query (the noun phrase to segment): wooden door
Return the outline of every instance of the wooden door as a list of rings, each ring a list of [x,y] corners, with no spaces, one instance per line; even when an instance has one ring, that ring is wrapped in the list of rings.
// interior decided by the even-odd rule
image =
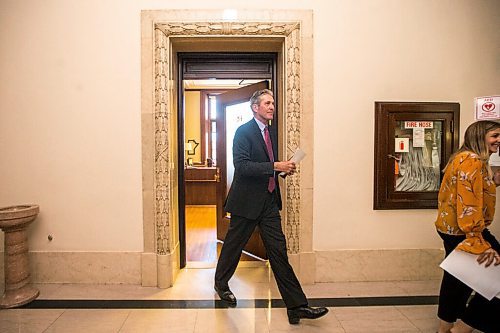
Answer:
[[[218,184],[217,189],[217,239],[223,241],[229,227],[230,217],[225,211],[223,206],[233,178],[234,168],[232,157],[232,143],[236,129],[240,126],[253,118],[253,114],[249,102],[250,98],[255,91],[268,88],[268,80],[257,83],[223,93],[217,97],[217,115],[216,119],[217,135],[217,157],[216,164],[220,171],[221,180]],[[244,249],[244,250],[260,258],[267,259],[265,249],[257,227]]]

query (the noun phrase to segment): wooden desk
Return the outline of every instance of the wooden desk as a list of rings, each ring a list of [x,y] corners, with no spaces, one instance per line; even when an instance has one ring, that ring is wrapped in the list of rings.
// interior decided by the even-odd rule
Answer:
[[[186,205],[216,205],[217,168],[213,167],[189,167],[185,169],[185,199]]]

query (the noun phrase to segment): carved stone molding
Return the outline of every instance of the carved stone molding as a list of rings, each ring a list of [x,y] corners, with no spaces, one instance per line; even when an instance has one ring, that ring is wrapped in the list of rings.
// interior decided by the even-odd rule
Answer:
[[[301,114],[302,108],[301,101],[300,78],[300,70],[301,66],[300,57],[300,33],[299,29],[295,29],[289,34],[285,40],[285,53],[284,57],[285,61],[285,108],[284,116],[286,120],[285,125],[285,138],[287,155],[293,153],[300,145]],[[296,175],[287,179],[286,186],[286,216],[285,235],[287,239],[288,252],[295,254],[300,252],[300,205],[301,199],[300,178],[301,174],[299,165]]]
[[[159,23],[155,25],[155,28],[160,30],[167,36],[184,36],[215,35],[249,36],[268,36],[273,35],[286,36],[298,28],[299,24],[296,22],[291,23],[267,22],[266,23],[260,22],[205,22],[175,23],[171,22],[169,23]]]
[[[162,255],[170,253],[170,234],[169,230],[170,224],[170,164],[169,137],[170,129],[169,118],[170,112],[169,93],[169,71],[168,38],[160,31],[156,29],[154,47],[155,47],[154,58],[154,115],[155,149],[155,177],[154,181],[155,199],[155,217],[156,239],[156,253]]]
[[[284,99],[285,108],[283,114],[285,132],[286,158],[300,145],[301,115],[302,111],[300,74],[301,70],[300,24],[296,22],[168,22],[154,24],[154,96],[155,172],[154,186],[155,194],[155,221],[157,254],[169,254],[172,248],[171,222],[171,178],[170,165],[170,158],[171,154],[169,140],[171,129],[170,116],[172,112],[170,98],[172,92],[170,86],[170,37],[179,36],[187,37],[206,36],[245,36],[264,37],[279,36],[284,37],[285,48],[283,58],[285,62],[284,76],[285,84]],[[297,174],[286,180],[286,212],[284,218],[286,238],[289,252],[295,254],[300,252],[300,206],[301,202],[300,167]]]

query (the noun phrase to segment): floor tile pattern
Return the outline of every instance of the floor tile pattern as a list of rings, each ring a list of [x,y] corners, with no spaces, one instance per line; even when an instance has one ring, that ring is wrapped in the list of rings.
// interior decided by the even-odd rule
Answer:
[[[185,269],[181,271],[174,286],[168,289],[162,289],[129,285],[42,284],[36,284],[41,293],[37,300],[23,308],[0,310],[0,333],[49,333],[53,332],[76,333],[93,333],[108,332],[112,333],[201,332],[308,332],[360,333],[383,332],[422,332],[435,333],[438,322],[436,315],[439,280],[425,281],[359,282],[326,283],[304,286],[304,290],[313,306],[327,305],[331,312],[326,316],[317,320],[302,320],[299,325],[290,325],[270,269],[264,265],[260,267],[239,268],[229,285],[239,300],[237,308],[227,308],[218,298],[213,290],[213,279],[214,269]]]

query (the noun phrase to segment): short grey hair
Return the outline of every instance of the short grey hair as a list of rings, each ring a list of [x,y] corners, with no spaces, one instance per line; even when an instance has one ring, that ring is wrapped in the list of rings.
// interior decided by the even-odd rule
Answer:
[[[250,104],[251,108],[255,103],[255,105],[259,105],[261,100],[261,96],[266,94],[272,96],[270,97],[274,97],[273,93],[271,90],[267,89],[261,89],[263,90],[258,90],[254,92],[250,99]]]

